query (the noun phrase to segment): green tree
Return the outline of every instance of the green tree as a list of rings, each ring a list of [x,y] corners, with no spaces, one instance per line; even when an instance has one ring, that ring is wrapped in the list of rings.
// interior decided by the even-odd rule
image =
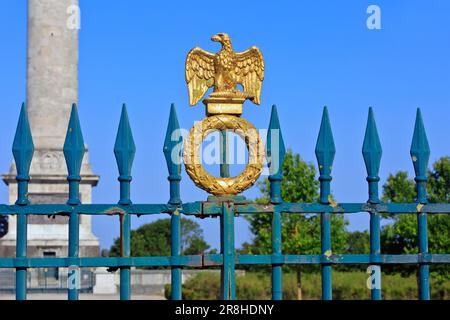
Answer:
[[[416,195],[415,186],[414,181],[408,178],[408,173],[405,171],[400,171],[395,174],[396,175],[390,174],[386,182],[383,186],[383,191],[382,200],[385,202],[394,202],[404,203],[413,202]]]
[[[131,231],[131,256],[169,256],[171,253],[171,236],[170,219],[161,219],[141,226],[137,229]],[[189,219],[181,218],[181,253],[187,255],[192,254],[201,254],[208,250],[209,246],[203,238],[203,232],[198,223]],[[120,238],[116,238],[110,250],[110,256],[120,256]]]
[[[382,250],[387,253],[396,254],[418,253],[418,248],[417,219],[416,215],[410,214],[400,214],[392,217],[393,223],[383,227],[381,235],[382,245]],[[434,163],[432,169],[427,172],[428,180],[427,189],[429,201],[433,203],[448,203],[450,200],[450,157],[446,156],[441,158]],[[436,253],[450,253],[450,215],[446,214],[428,214],[428,234],[429,252]],[[386,183],[383,187],[383,194],[382,199],[386,202],[414,202],[416,194],[414,180],[408,177],[407,172],[399,172],[389,176]],[[450,279],[450,270],[449,266],[433,266],[432,272],[432,276],[441,282]],[[417,267],[405,267],[400,268],[401,274],[408,275],[415,271]],[[400,269],[398,268],[392,268],[393,272]]]
[[[366,254],[370,252],[370,239],[369,234],[367,230],[363,230],[365,231],[357,231],[349,232],[348,234],[348,238],[346,252],[350,254]]]
[[[347,237],[347,243],[345,249],[345,253],[352,254],[368,254],[370,251],[370,239],[369,232],[366,230],[362,231],[358,231],[348,232]],[[361,273],[363,266],[358,264],[354,265],[345,264],[343,265],[339,265],[334,268],[339,271],[352,272],[356,271]]]
[[[290,214],[284,213],[282,216],[282,252],[285,254],[320,254],[321,250],[320,229],[320,216],[316,214],[307,215],[303,214]],[[281,191],[282,198],[286,202],[314,202],[318,201],[319,193],[319,182],[315,179],[316,173],[315,167],[301,159],[299,155],[288,149],[283,165],[283,177]],[[268,214],[257,214],[246,216],[250,224],[250,229],[254,236],[252,244],[246,244],[246,252],[252,254],[270,254],[272,251],[271,231],[272,215]],[[347,234],[345,227],[347,224],[342,215],[332,215],[331,223],[332,227],[332,247],[334,252],[344,251],[347,243]],[[270,184],[267,178],[259,184],[261,197],[255,200],[259,203],[269,203],[269,198]],[[296,269],[298,282],[298,298],[301,299],[301,267],[297,265]],[[303,267],[303,269],[311,271],[311,267]]]

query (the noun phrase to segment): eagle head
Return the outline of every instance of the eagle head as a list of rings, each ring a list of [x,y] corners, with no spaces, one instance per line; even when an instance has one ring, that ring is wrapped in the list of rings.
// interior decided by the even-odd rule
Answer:
[[[229,35],[225,33],[219,33],[211,37],[211,40],[216,42],[220,42],[222,44],[229,44],[231,43]]]

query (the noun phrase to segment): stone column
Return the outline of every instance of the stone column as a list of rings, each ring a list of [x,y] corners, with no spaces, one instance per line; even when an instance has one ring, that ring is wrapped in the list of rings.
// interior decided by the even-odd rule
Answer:
[[[69,7],[78,5],[78,0],[28,0],[28,21],[27,84],[27,104],[30,123],[33,135],[33,139],[36,149],[60,149],[64,142],[70,111],[71,105],[78,102],[78,32],[77,28],[69,29],[67,25],[71,15],[67,13]]]
[[[64,203],[67,199],[68,188],[66,179],[67,171],[62,151],[72,104],[78,102],[78,30],[76,20],[78,0],[28,0],[28,36],[27,59],[27,107],[35,150],[30,172],[29,196],[32,203]],[[30,216],[28,230],[29,256],[41,256],[46,252],[55,252],[58,257],[67,254],[68,228],[66,217],[58,217],[52,219],[42,216]],[[97,256],[99,249],[98,239],[91,232],[91,216],[82,216],[80,220],[80,255]],[[93,174],[88,161],[87,151],[81,169],[82,180],[80,187],[80,198],[83,203],[90,203],[92,188],[97,184],[99,177]],[[13,255],[15,244],[15,218],[10,219],[9,232],[0,242],[0,255]],[[9,174],[3,175],[3,180],[9,187],[9,200],[12,204],[16,200],[17,186],[15,180],[15,166],[13,162]]]

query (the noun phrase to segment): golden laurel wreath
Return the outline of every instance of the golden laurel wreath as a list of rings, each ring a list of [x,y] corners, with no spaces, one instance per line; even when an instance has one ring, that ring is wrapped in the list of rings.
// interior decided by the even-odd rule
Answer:
[[[224,114],[220,114],[205,118],[193,126],[190,131],[184,146],[184,160],[186,171],[196,185],[211,194],[219,196],[224,195],[235,195],[243,191],[253,185],[260,175],[263,167],[264,157],[264,147],[260,136],[256,128],[249,122],[245,119],[230,115]],[[245,169],[238,176],[225,178],[217,177],[210,175],[204,168],[200,159],[200,148],[204,138],[210,133],[217,130],[231,130],[242,138],[246,143],[248,150],[248,163]]]

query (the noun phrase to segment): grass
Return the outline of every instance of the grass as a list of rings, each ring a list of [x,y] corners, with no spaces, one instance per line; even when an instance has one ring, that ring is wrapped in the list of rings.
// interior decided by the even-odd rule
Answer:
[[[341,271],[333,271],[332,277],[333,285],[333,299],[340,300],[357,300],[370,299],[370,291],[366,286],[368,274],[362,271],[343,272]],[[270,273],[260,272],[246,272],[245,275],[236,276],[236,293],[237,299],[244,300],[265,300],[271,298],[271,278]],[[187,280],[183,286],[183,299],[192,300],[207,300],[220,298],[220,274],[206,271]],[[382,299],[411,300],[417,299],[418,295],[416,276],[403,277],[398,274],[388,275],[382,274]],[[304,300],[312,300],[321,299],[321,278],[320,273],[304,273],[302,276],[302,296]],[[283,299],[288,300],[293,300],[297,299],[297,282],[296,274],[287,272],[283,274]],[[431,299],[450,299],[450,282],[448,281],[442,284],[438,284],[432,279],[430,279]],[[166,286],[166,297],[170,296],[170,286]]]

